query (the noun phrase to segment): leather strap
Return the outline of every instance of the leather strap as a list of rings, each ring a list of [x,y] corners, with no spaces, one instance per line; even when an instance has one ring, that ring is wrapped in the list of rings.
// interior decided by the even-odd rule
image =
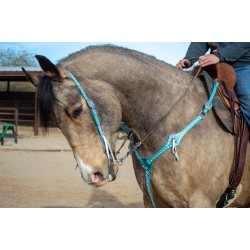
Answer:
[[[245,163],[246,153],[249,137],[249,129],[241,110],[235,110],[235,107],[236,97],[234,93],[230,91],[230,89],[224,84],[224,88],[228,97],[230,97],[228,99],[230,103],[230,107],[233,123],[234,134],[235,142],[235,147],[234,160],[232,172],[231,172],[229,180],[229,188],[233,188],[236,189],[240,182],[243,174],[244,168]]]
[[[235,137],[235,147],[234,166],[230,176],[229,183],[229,188],[236,188],[239,184],[241,180],[243,174],[246,156],[247,147],[249,138],[249,129],[245,119],[244,118],[241,112],[240,113],[240,114],[236,112],[235,117],[235,128],[236,132]]]

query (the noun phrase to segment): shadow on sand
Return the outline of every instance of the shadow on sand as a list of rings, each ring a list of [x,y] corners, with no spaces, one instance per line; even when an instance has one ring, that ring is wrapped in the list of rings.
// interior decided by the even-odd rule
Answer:
[[[143,208],[143,202],[138,202],[126,204],[122,203],[117,197],[111,194],[104,190],[98,189],[100,190],[95,190],[97,189],[93,190],[89,199],[87,203],[83,208]],[[54,206],[48,206],[44,208],[75,208],[77,207],[64,206],[56,205]]]
[[[141,202],[125,204],[120,201],[119,200],[116,196],[113,195],[104,190],[100,189],[98,190],[93,190],[88,202],[86,205],[86,207],[93,208],[141,208],[143,207],[143,203]]]

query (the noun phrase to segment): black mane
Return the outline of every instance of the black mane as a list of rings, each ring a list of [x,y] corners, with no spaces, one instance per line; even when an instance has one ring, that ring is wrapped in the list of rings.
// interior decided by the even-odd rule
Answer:
[[[51,78],[45,75],[44,74],[42,81],[39,85],[37,89],[37,94],[38,106],[37,106],[40,119],[40,123],[44,133],[47,133],[50,125],[55,125],[55,113],[53,107],[56,100],[53,90],[51,79]]]

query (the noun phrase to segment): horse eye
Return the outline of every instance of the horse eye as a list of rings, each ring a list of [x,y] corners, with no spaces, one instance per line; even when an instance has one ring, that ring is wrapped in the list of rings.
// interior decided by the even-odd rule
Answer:
[[[72,115],[74,119],[78,118],[81,114],[83,110],[81,105],[80,107],[75,110],[74,110]]]

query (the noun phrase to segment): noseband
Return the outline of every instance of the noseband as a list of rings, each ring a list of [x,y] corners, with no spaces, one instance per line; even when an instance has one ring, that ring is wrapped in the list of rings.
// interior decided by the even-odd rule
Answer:
[[[68,72],[70,77],[76,85],[84,98],[90,110],[94,121],[99,133],[103,148],[108,160],[107,177],[106,175],[105,180],[107,180],[112,181],[112,177],[110,173],[110,167],[111,161],[115,163],[116,161],[110,145],[104,134],[102,130],[100,121],[97,114],[94,102],[90,99],[89,99],[84,90],[77,80],[71,72]]]

